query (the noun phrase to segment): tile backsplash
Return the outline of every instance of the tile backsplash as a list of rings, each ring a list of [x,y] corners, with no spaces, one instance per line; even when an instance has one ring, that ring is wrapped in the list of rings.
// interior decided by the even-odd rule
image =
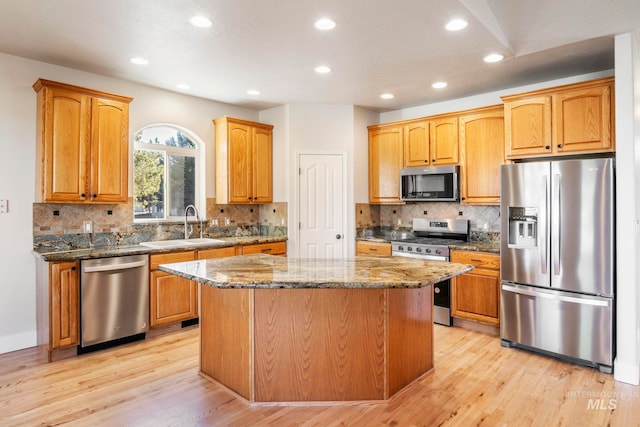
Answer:
[[[462,205],[458,203],[448,202],[425,202],[423,203],[408,203],[404,205],[373,205],[361,203],[356,204],[356,226],[358,234],[372,228],[401,229],[411,230],[413,218],[460,218],[469,220],[472,239],[481,240],[489,239],[493,240],[499,238],[500,228],[500,211],[499,206]]]
[[[184,237],[184,221],[141,223],[133,223],[133,202],[131,197],[127,204],[109,205],[94,205],[33,203],[33,227],[34,249],[79,249],[94,246],[107,246],[133,244],[143,241],[173,239]],[[287,202],[282,202],[260,205],[220,205],[215,203],[215,199],[207,199],[205,228],[203,234],[207,237],[228,237],[250,235],[264,235],[287,236]],[[83,225],[85,221],[92,221],[92,233],[83,233]],[[195,221],[188,221],[194,228],[194,233],[199,233],[199,224]]]

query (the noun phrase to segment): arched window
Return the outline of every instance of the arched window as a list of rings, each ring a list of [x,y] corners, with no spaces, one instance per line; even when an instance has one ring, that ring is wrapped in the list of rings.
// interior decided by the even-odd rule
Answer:
[[[142,221],[183,219],[186,206],[190,205],[201,206],[200,193],[200,147],[204,144],[196,142],[198,138],[190,132],[177,126],[165,124],[154,124],[146,127],[135,133],[133,170],[134,180],[134,221]]]

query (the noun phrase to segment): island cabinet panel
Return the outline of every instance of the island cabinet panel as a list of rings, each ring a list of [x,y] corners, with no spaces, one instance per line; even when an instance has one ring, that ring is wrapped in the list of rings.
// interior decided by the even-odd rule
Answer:
[[[252,348],[253,290],[247,289],[220,289],[202,284],[201,289],[200,325],[201,343],[200,369],[202,374],[224,385],[246,399],[253,401],[252,390]]]
[[[255,400],[260,401],[322,401],[345,400],[376,400],[385,398],[384,390],[385,356],[385,289],[272,289],[268,290],[256,289],[255,297]]]
[[[387,377],[388,389],[386,398],[390,397],[420,376],[433,368],[433,313],[432,298],[433,290],[432,286],[416,289],[388,289],[388,366]]]
[[[150,260],[150,326],[153,327],[198,317],[198,286],[196,282],[157,270],[158,264],[191,261],[196,259],[196,251],[184,251],[164,254],[151,255]]]

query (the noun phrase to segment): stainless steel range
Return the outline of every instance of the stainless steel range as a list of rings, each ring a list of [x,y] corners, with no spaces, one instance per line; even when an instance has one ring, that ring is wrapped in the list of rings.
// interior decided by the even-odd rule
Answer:
[[[462,219],[433,219],[413,218],[413,237],[392,241],[392,255],[438,261],[449,261],[449,245],[469,241],[469,221]],[[450,281],[447,280],[434,285],[434,322],[448,326],[452,325],[450,291]]]

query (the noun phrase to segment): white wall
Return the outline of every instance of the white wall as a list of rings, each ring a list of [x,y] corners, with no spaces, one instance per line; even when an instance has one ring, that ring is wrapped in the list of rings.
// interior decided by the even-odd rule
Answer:
[[[637,35],[626,34],[615,37],[616,115],[616,178],[620,189],[617,195],[616,217],[617,223],[617,338],[617,353],[614,370],[614,379],[637,385],[640,384],[640,318],[640,295],[638,284],[640,261],[640,240],[637,224],[640,219],[640,150],[635,149],[640,145],[640,48]],[[635,234],[630,231],[635,229]]]
[[[612,76],[613,70],[606,71],[576,76],[549,81],[496,91],[486,93],[468,97],[419,106],[382,113],[380,115],[380,123],[387,123],[395,121],[424,117],[432,115],[454,112],[500,104],[502,104],[501,96],[511,95],[556,86]]]
[[[9,199],[9,214],[0,214],[0,353],[36,345],[35,320],[35,265],[32,253],[33,232],[32,213],[35,189],[35,139],[36,95],[31,86],[38,78],[42,78],[129,96],[135,98],[130,107],[130,134],[146,125],[159,122],[174,123],[191,130],[206,142],[208,197],[214,197],[213,142],[213,128],[212,119],[226,115],[252,120],[258,120],[257,111],[153,88],[148,86],[88,73],[4,54],[0,54],[0,126],[2,136],[0,143],[0,199]]]

